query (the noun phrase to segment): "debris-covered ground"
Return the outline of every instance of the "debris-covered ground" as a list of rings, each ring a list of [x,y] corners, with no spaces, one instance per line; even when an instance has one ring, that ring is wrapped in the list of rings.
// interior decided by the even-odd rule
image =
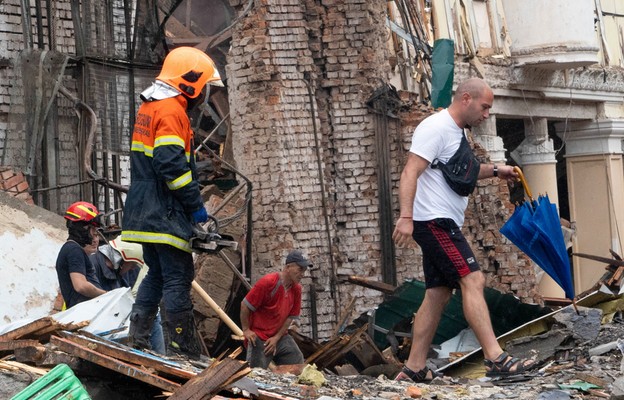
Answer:
[[[268,390],[297,398],[323,398],[323,396],[339,399],[403,399],[418,395],[425,399],[540,399],[544,400],[624,398],[624,364],[622,354],[624,350],[624,322],[620,315],[610,323],[601,326],[599,335],[595,340],[582,343],[573,341],[557,349],[555,359],[547,362],[529,379],[520,382],[508,381],[494,381],[487,378],[475,379],[452,378],[447,376],[438,378],[428,385],[396,382],[383,376],[373,377],[360,375],[354,376],[340,376],[325,374],[326,382],[319,388],[297,383],[298,377],[291,374],[279,375],[264,370],[254,369],[248,376]],[[622,350],[617,347],[616,342],[620,339]],[[605,353],[589,356],[599,352],[611,349]]]
[[[363,375],[339,376],[328,371],[321,371],[324,383],[318,388],[309,380],[302,380],[302,376],[289,373],[276,373],[259,369],[252,369],[246,376],[263,392],[259,398],[272,399],[401,399],[412,398],[435,399],[593,399],[624,399],[624,369],[622,354],[624,350],[624,321],[619,310],[610,322],[600,325],[596,339],[583,341],[575,332],[568,331],[569,335],[552,349],[552,354],[532,376],[519,380],[495,381],[485,378],[470,379],[447,376],[436,379],[429,385],[396,382],[382,375],[376,377]],[[116,379],[102,370],[100,385],[93,376],[81,379],[87,386],[93,399],[131,399],[135,400],[163,398],[163,392],[123,376]],[[35,379],[38,375],[23,369],[10,367],[6,362],[0,363],[0,398],[8,399]],[[221,397],[240,398],[245,395],[234,388],[220,392]],[[531,339],[524,339],[525,345],[530,346]]]

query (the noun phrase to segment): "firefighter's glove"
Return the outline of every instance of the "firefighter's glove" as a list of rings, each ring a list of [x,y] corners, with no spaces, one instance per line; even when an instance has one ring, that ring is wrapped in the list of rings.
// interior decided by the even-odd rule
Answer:
[[[194,223],[203,223],[207,221],[209,217],[209,216],[204,206],[192,213],[192,218]]]

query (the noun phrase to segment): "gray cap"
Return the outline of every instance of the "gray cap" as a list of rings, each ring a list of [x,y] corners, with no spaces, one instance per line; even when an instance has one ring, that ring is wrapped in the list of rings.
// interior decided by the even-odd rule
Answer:
[[[300,267],[305,268],[312,267],[313,264],[302,255],[301,251],[297,250],[292,250],[288,255],[286,259],[286,264],[295,263]]]

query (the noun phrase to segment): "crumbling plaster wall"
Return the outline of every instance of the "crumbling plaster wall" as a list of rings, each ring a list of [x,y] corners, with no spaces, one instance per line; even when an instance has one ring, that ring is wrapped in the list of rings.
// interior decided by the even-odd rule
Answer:
[[[335,323],[352,296],[356,298],[354,316],[373,308],[381,299],[379,292],[342,282],[349,274],[381,279],[381,261],[374,117],[365,104],[374,89],[389,78],[389,65],[386,50],[385,3],[351,0],[337,3],[332,1],[266,0],[257,3],[256,8],[234,30],[227,68],[234,152],[237,166],[253,183],[253,282],[265,273],[281,269],[285,255],[292,248],[302,248],[319,268],[311,273],[318,292],[310,291],[310,277],[304,280],[303,316],[302,333],[310,333],[311,293],[316,296],[319,336],[327,338],[333,331]],[[479,189],[477,209],[489,211],[491,200],[496,220],[483,222],[476,230],[488,225],[487,234],[467,231],[469,238],[486,246],[479,254],[497,287],[505,291],[518,290],[524,299],[535,301],[534,278],[526,260],[519,260],[511,246],[500,247],[498,229],[509,210],[497,196],[503,187],[491,182]],[[390,135],[394,209],[398,209],[396,191],[403,162],[416,120],[400,128],[390,124],[388,132],[397,132],[396,138]],[[419,249],[412,247],[397,250],[397,273],[400,283],[404,278],[421,277]],[[318,134],[321,168],[317,168],[315,130]],[[330,247],[326,231],[323,195],[329,219]],[[481,216],[469,210],[469,220],[473,222]],[[499,271],[503,271],[522,278],[498,276]],[[312,91],[314,104],[310,103],[308,88]],[[321,178],[326,191],[321,192]]]

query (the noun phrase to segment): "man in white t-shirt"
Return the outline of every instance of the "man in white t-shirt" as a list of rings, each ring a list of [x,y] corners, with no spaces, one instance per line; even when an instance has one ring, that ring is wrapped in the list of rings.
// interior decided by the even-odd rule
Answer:
[[[412,237],[422,249],[426,290],[425,297],[414,318],[410,354],[396,380],[431,381],[435,375],[426,365],[426,357],[446,305],[450,299],[454,289],[461,288],[464,316],[483,348],[487,375],[492,377],[519,374],[533,366],[532,361],[515,358],[503,351],[496,339],[484,297],[485,278],[469,245],[461,231],[468,197],[457,194],[449,185],[440,169],[431,167],[431,162],[447,163],[460,147],[465,128],[476,126],[488,118],[494,97],[491,88],[481,79],[473,78],[459,84],[451,105],[446,109],[428,117],[419,124],[414,133],[408,159],[401,176],[399,189],[400,214],[392,237],[398,246],[405,245]],[[516,180],[518,175],[511,166],[503,165],[480,164],[477,179],[497,177],[509,180]]]

